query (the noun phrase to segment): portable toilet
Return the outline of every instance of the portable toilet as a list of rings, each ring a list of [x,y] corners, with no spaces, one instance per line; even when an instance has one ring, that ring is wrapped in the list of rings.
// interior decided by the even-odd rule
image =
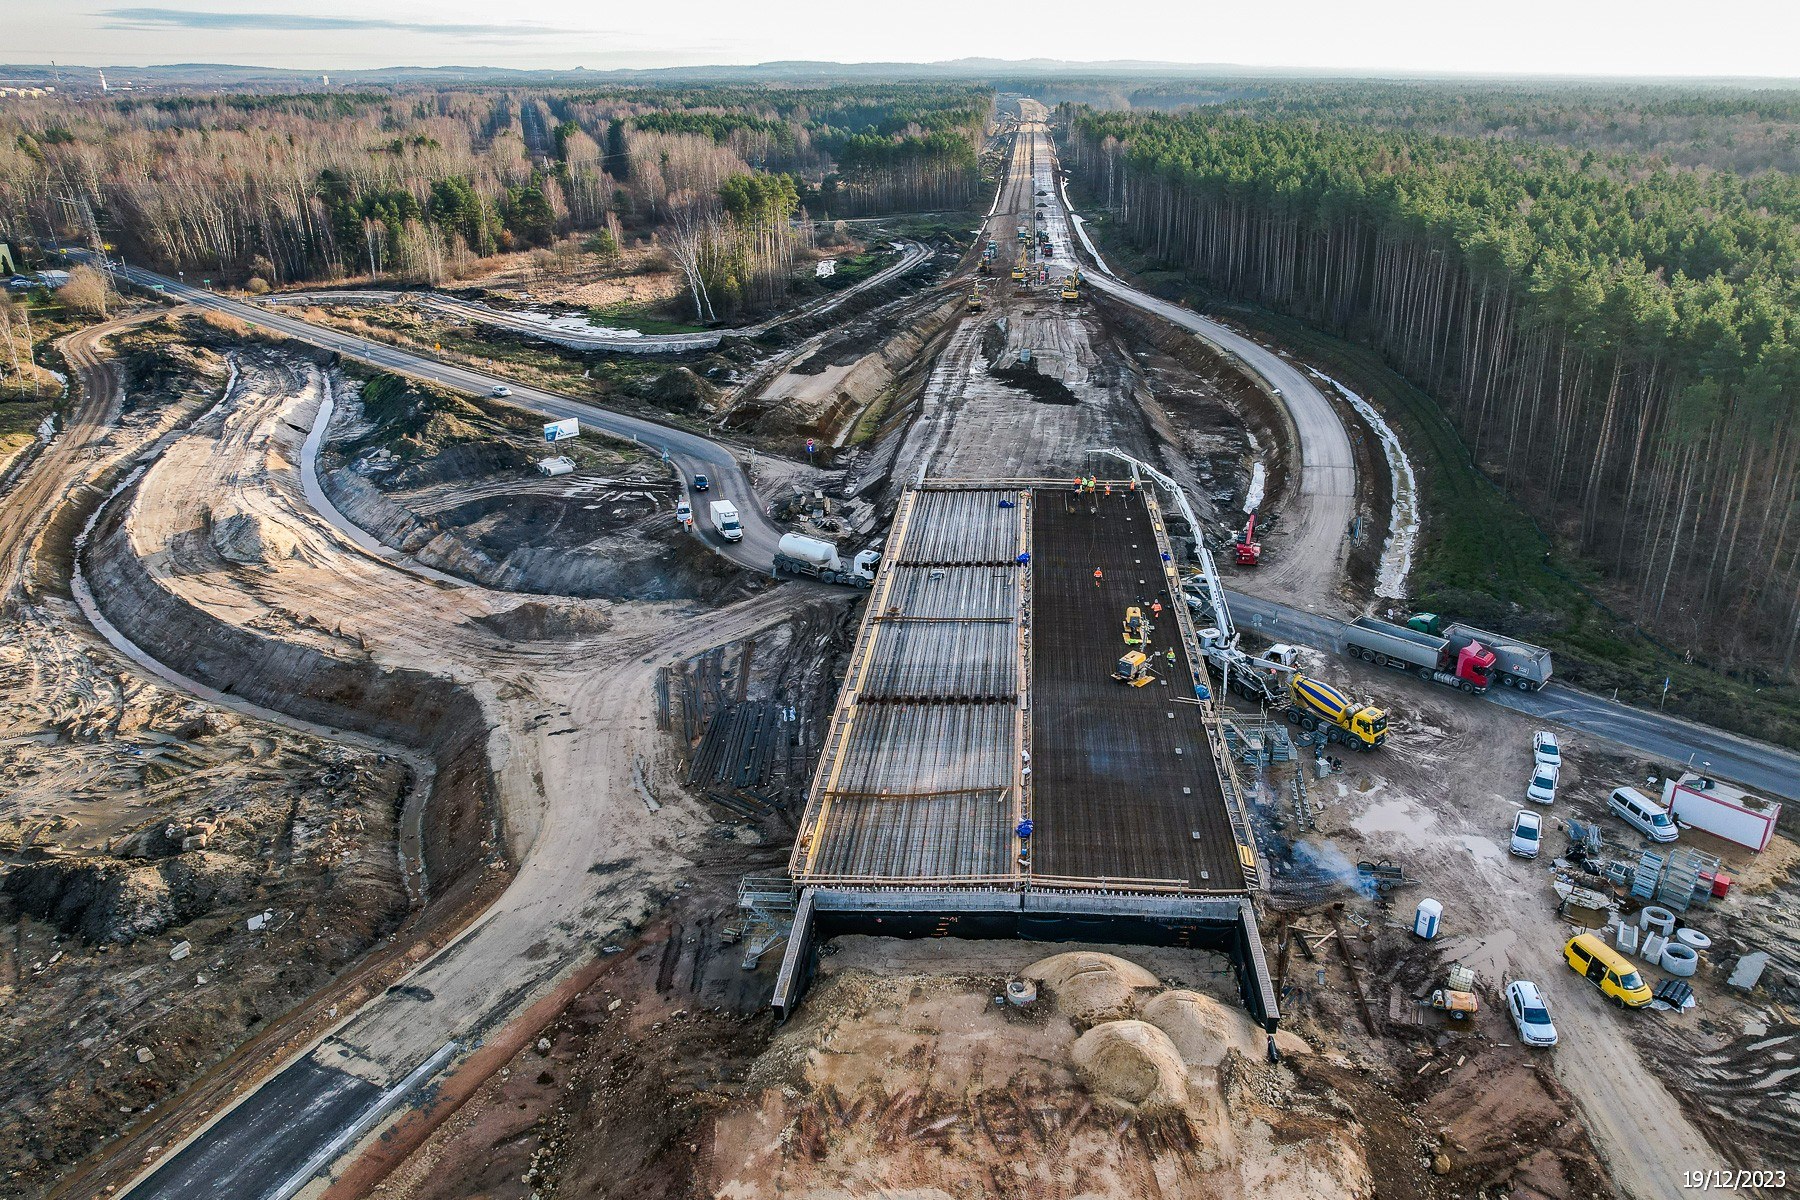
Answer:
[[[1415,914],[1414,929],[1415,935],[1427,940],[1434,939],[1438,932],[1444,906],[1434,899],[1426,898],[1419,903]]]

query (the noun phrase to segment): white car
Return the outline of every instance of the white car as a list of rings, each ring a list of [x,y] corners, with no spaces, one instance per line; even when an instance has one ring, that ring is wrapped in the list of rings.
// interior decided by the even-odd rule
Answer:
[[[1509,983],[1506,990],[1507,1006],[1522,1041],[1526,1046],[1551,1047],[1557,1045],[1558,1037],[1545,1002],[1535,984],[1525,980],[1516,980]]]
[[[1510,853],[1521,858],[1534,859],[1538,856],[1541,839],[1542,819],[1538,813],[1526,809],[1519,809],[1514,818],[1509,846]]]
[[[498,384],[493,386],[490,394],[494,397],[506,397],[511,395],[511,391],[510,387],[504,384]]]
[[[1525,797],[1532,802],[1548,805],[1554,803],[1559,773],[1558,767],[1539,763],[1534,766]]]
[[[1539,730],[1534,736],[1534,760],[1537,765],[1545,765],[1559,769],[1561,760],[1559,739],[1553,732]]]

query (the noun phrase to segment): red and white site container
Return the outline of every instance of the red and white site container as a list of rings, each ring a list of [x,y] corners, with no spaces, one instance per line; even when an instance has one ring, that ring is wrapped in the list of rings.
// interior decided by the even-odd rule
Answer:
[[[1758,852],[1767,848],[1775,833],[1781,809],[1781,803],[1757,796],[1733,785],[1693,773],[1684,773],[1679,780],[1666,780],[1663,797],[1664,805],[1681,824],[1705,831]]]

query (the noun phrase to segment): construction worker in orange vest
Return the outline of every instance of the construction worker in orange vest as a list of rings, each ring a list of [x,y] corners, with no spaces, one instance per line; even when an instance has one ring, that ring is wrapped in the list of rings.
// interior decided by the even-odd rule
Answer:
[[[1162,610],[1162,606],[1159,600],[1155,600],[1151,606],[1152,617],[1159,617]]]
[[[1096,587],[1101,586],[1103,575],[1102,568],[1096,567],[1093,573],[1093,576]]]

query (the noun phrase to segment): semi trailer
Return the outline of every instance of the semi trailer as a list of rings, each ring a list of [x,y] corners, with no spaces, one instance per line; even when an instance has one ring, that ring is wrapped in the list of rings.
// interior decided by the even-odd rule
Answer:
[[[1475,695],[1486,692],[1497,656],[1484,643],[1464,633],[1439,635],[1362,616],[1345,627],[1349,654],[1374,664],[1417,673],[1424,680],[1455,687]]]
[[[1452,623],[1446,626],[1437,614],[1421,613],[1408,618],[1407,626],[1417,632],[1459,640],[1476,640],[1494,653],[1496,661],[1490,675],[1493,682],[1527,691],[1539,690],[1550,681],[1553,671],[1552,657],[1548,650],[1512,637],[1483,630],[1464,623]]]
[[[795,533],[787,533],[780,538],[774,560],[774,572],[808,576],[829,583],[839,583],[866,589],[872,585],[881,554],[873,550],[861,551],[851,561],[842,558],[834,544]]]

